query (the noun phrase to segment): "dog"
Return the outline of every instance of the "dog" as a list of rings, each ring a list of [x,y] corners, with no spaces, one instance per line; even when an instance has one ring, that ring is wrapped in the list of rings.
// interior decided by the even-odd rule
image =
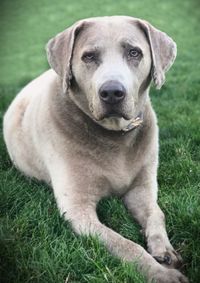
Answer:
[[[4,137],[10,157],[16,167],[26,175],[46,182],[52,186],[57,204],[60,212],[78,234],[91,235],[96,235],[113,254],[127,261],[136,261],[140,271],[145,274],[149,283],[153,280],[158,283],[184,283],[188,282],[187,278],[177,270],[181,258],[171,245],[166,232],[164,215],[157,203],[158,129],[156,117],[149,96],[151,81],[155,84],[156,88],[160,89],[165,81],[165,75],[175,60],[176,54],[176,44],[168,35],[160,31],[144,20],[125,16],[112,16],[80,20],[50,40],[46,46],[48,61],[51,68],[26,86],[17,96],[8,109],[4,117]],[[116,195],[121,197],[128,209],[142,227],[147,240],[148,252],[141,246],[123,237],[100,222],[96,213],[96,207],[99,200],[110,195]]]

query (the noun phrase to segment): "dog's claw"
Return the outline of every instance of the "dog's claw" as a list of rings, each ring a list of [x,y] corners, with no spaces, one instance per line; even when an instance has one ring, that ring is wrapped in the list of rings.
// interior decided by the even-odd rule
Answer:
[[[183,263],[181,256],[178,254],[176,253],[178,252],[173,251],[173,255],[171,255],[167,252],[162,256],[153,256],[155,260],[161,264],[165,265],[166,267],[173,268],[181,268],[181,267]]]
[[[172,262],[172,259],[170,255],[165,255],[164,258],[164,263],[168,264],[169,266]]]
[[[154,258],[157,262],[161,263],[161,264],[165,262],[164,257],[160,256],[154,256]]]
[[[160,256],[154,256],[155,260],[162,264],[163,263],[164,263],[168,265],[172,264],[172,259],[170,255],[168,254],[167,253],[164,257]]]
[[[170,255],[166,254],[164,257],[160,256],[154,256],[155,260],[162,264],[164,263],[165,264],[170,265],[172,263],[172,259]]]

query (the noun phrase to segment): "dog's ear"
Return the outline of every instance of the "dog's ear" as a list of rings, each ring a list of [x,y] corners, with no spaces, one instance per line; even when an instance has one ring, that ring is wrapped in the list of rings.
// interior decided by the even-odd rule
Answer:
[[[79,21],[64,31],[56,35],[54,38],[50,39],[46,46],[47,58],[50,65],[52,69],[54,69],[57,74],[61,77],[63,86],[63,91],[66,92],[70,86],[70,82],[72,78],[71,64],[73,51],[75,40],[76,37],[84,25],[84,21]]]
[[[152,25],[145,21],[141,20],[138,21],[140,27],[145,33],[149,42],[151,51],[152,61],[152,68],[151,70],[152,78],[154,82],[157,89],[161,88],[165,81],[165,73],[169,70],[173,63],[176,57],[177,52],[176,43],[165,33],[153,27]]]

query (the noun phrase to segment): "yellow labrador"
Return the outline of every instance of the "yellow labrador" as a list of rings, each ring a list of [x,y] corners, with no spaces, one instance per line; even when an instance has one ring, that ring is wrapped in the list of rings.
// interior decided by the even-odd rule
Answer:
[[[159,88],[164,84],[166,71],[171,67],[176,56],[176,45],[170,37],[155,28],[146,21],[126,16],[111,16],[113,17],[92,18],[79,21],[49,41],[47,48],[48,61],[52,68],[30,83],[19,93],[10,106],[4,118],[4,135],[9,154],[15,165],[28,176],[43,180],[52,185],[59,210],[66,220],[70,221],[74,230],[80,234],[97,234],[111,252],[127,261],[138,261],[138,266],[146,275],[149,281],[153,279],[160,283],[179,283],[188,281],[176,268],[179,262],[180,258],[170,243],[165,229],[164,216],[157,203],[158,132],[156,117],[150,102],[149,91],[151,80]],[[146,235],[149,253],[139,245],[123,237],[101,223],[96,215],[96,205],[101,198],[112,194],[121,196],[129,210],[141,225]]]

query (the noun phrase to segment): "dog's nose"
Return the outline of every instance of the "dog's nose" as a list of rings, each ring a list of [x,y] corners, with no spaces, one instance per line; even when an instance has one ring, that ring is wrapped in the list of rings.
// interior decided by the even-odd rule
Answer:
[[[102,101],[109,104],[115,104],[120,102],[124,99],[126,92],[125,88],[124,87],[120,82],[116,81],[107,81],[100,87],[99,92],[99,96]]]

